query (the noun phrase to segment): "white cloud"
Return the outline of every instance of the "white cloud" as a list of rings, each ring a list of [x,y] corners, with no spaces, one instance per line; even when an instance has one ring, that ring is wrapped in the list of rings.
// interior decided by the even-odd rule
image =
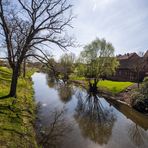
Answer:
[[[77,19],[74,20],[73,24],[74,28],[72,32],[76,37],[79,43],[83,45],[85,45],[89,43],[97,37],[104,38],[108,41],[109,41],[114,45],[117,54],[121,53],[137,51],[146,51],[147,48],[148,50],[148,26],[147,28],[148,22],[148,1],[146,0],[141,1],[137,0],[102,0],[71,0],[69,1],[74,3],[73,13],[77,15]],[[84,47],[80,47],[75,49],[71,48],[70,50],[75,53],[78,54],[83,48]]]
[[[97,6],[97,4],[95,3],[92,9],[94,12],[96,10]]]
[[[77,19],[74,23],[74,32],[76,36],[78,41],[83,44],[86,44],[92,41],[96,37],[105,38],[109,41],[113,43],[113,44],[116,49],[116,53],[132,52],[136,50],[138,51],[142,50],[143,51],[147,49],[148,47],[147,41],[148,37],[148,30],[147,26],[148,22],[148,10],[147,12],[148,6],[148,2],[145,0],[141,1],[137,0],[126,0],[122,1],[116,0],[80,0],[75,3],[74,12],[74,13],[78,14],[78,18]],[[80,49],[76,51],[78,51],[82,50],[82,48],[78,48]]]
[[[114,2],[116,0],[90,0],[91,3],[93,3],[93,7],[92,10],[95,11],[97,9],[104,9],[106,7],[108,7],[106,6]]]

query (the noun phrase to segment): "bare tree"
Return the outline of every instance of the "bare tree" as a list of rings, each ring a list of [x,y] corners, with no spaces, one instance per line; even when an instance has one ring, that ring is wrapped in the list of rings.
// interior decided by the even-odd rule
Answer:
[[[71,21],[73,17],[71,13],[71,9],[72,5],[68,4],[66,0],[17,0],[13,1],[9,0],[0,0],[0,25],[1,45],[6,49],[7,57],[9,64],[12,69],[12,78],[9,96],[16,97],[16,93],[17,83],[19,73],[22,62],[28,57],[32,56],[42,62],[45,62],[47,58],[46,52],[43,50],[45,46],[50,46],[54,44],[63,49],[73,45],[72,41],[72,37],[69,37],[66,32],[66,27],[71,27]]]
[[[140,81],[141,82],[143,77],[145,73],[145,67],[147,62],[144,60],[146,60],[144,56],[144,53],[143,52],[139,52],[138,55],[139,56],[137,60],[136,58],[133,65],[132,66],[132,67],[136,75],[136,81],[138,85],[138,89],[140,85]]]

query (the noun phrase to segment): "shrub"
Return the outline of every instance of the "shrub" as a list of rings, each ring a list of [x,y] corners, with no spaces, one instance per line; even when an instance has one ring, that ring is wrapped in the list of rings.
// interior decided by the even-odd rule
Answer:
[[[144,80],[142,85],[140,89],[141,94],[143,94],[145,99],[148,99],[148,78],[147,76]]]
[[[139,111],[144,113],[148,113],[148,77],[146,77],[143,82],[140,88],[132,93],[131,98],[132,98],[131,100],[131,104],[133,107],[134,108]]]

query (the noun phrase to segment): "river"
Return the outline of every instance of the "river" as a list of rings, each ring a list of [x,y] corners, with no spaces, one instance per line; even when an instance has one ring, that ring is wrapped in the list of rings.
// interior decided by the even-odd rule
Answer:
[[[90,94],[83,88],[73,85],[64,85],[61,83],[55,83],[47,77],[47,75],[43,73],[36,73],[31,77],[34,83],[35,99],[38,104],[38,111],[37,113],[38,119],[36,122],[36,128],[38,143],[45,148],[53,147],[64,148],[148,148],[148,117],[141,114],[130,108],[125,105],[110,101],[96,95]]]

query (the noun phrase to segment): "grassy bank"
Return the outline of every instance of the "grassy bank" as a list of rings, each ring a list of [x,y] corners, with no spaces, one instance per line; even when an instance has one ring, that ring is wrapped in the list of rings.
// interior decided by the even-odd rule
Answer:
[[[28,77],[32,74],[29,71],[29,74],[26,79],[20,77],[18,83],[17,95],[17,99],[14,98],[0,99],[0,147],[5,148],[28,148],[33,147],[33,148],[37,147],[35,139],[35,133],[33,127],[33,122],[35,118],[35,103],[33,99],[33,91],[31,79]],[[8,69],[4,67],[0,67],[0,97],[7,95],[9,91],[11,75],[11,71]]]
[[[113,93],[113,94],[117,94],[123,91],[130,86],[134,84],[135,83],[129,82],[120,82],[116,81],[104,80],[105,81],[101,81],[98,83],[98,87],[101,88],[105,89]]]
[[[129,82],[121,82],[117,81],[105,80],[101,80],[103,81],[99,81],[99,83],[97,85],[99,89],[104,90],[110,92],[114,94],[117,94],[123,91],[130,86],[134,84],[135,83]],[[71,80],[77,80],[75,81],[85,82],[82,84],[86,84],[87,85],[86,79],[83,77],[71,77]]]

